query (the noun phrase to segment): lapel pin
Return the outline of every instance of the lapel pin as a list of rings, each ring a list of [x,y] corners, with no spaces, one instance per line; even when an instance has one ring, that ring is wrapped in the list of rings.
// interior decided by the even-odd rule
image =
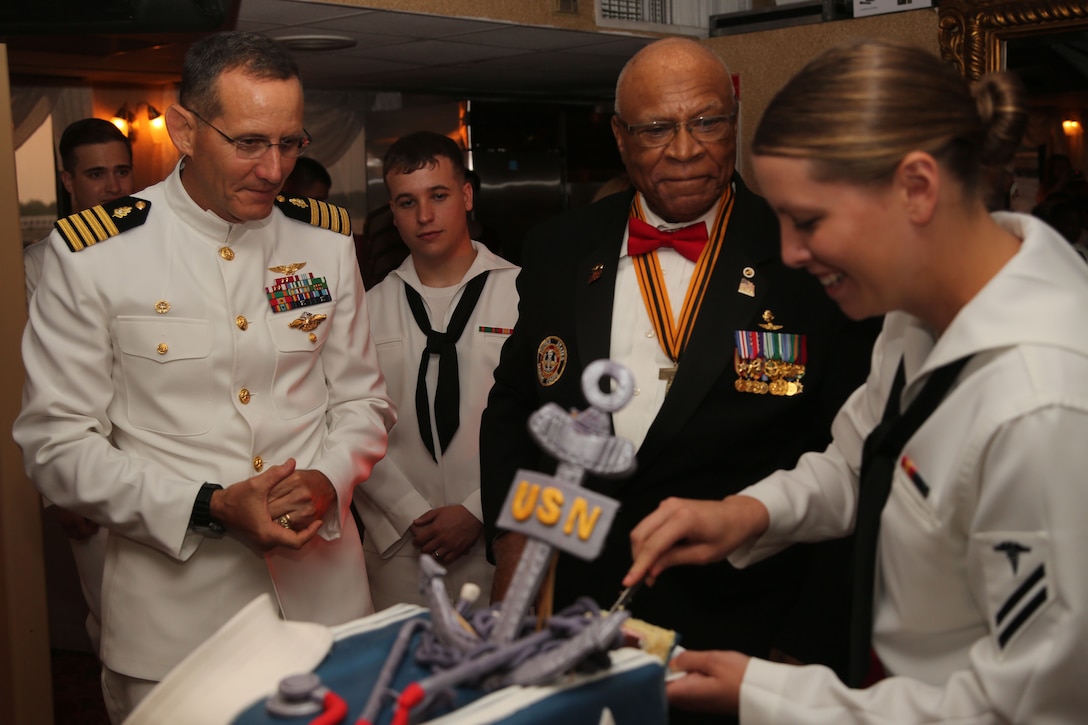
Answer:
[[[291,275],[306,266],[307,262],[302,262],[298,263],[295,263],[270,267],[267,270],[277,273],[287,275]]]
[[[782,325],[774,323],[774,314],[770,309],[763,311],[762,318],[765,321],[758,326],[769,331],[773,331],[781,329]]]
[[[745,266],[742,271],[742,278],[738,286],[738,293],[751,297],[755,297],[755,284],[751,281],[755,274],[754,269],[750,266]]]
[[[603,272],[604,268],[604,264],[595,264],[592,269],[587,284],[591,284],[596,281],[600,278]]]

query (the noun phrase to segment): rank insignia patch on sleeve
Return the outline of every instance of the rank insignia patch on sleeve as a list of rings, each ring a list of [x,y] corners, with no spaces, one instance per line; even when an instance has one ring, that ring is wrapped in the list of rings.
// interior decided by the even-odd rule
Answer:
[[[310,198],[293,196],[287,197],[281,194],[276,196],[276,205],[285,215],[293,219],[348,236],[352,233],[349,213],[346,209],[326,202]]]
[[[122,198],[75,213],[56,221],[54,225],[65,241],[72,252],[76,252],[141,225],[146,221],[151,205],[148,201],[134,197],[122,197]]]
[[[1027,635],[1041,618],[1047,617],[1050,603],[1055,600],[1055,581],[1050,577],[1049,554],[1050,546],[1048,533],[1035,531],[993,531],[975,534],[972,547],[980,558],[986,591],[986,605],[990,620],[990,634],[998,651],[1006,651],[1019,639]]]

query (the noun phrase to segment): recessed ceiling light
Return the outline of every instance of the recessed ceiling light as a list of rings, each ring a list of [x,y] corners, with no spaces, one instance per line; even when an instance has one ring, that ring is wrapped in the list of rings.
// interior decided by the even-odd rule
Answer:
[[[324,51],[344,49],[353,47],[358,44],[355,39],[348,36],[327,34],[301,34],[276,37],[274,38],[292,50],[307,51]]]

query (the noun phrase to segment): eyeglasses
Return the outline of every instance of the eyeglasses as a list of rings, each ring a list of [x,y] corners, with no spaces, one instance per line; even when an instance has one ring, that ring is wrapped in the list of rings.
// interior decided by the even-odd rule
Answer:
[[[692,138],[701,143],[718,141],[724,138],[732,128],[738,112],[734,110],[730,115],[703,116],[681,122],[657,121],[640,124],[626,124],[621,117],[617,116],[628,132],[633,137],[637,144],[645,148],[654,148],[666,146],[672,142],[681,127],[685,127]]]
[[[260,158],[266,154],[272,147],[279,147],[280,152],[284,157],[293,158],[301,156],[312,141],[310,134],[303,128],[304,136],[282,138],[279,143],[274,143],[264,138],[258,137],[245,137],[237,139],[231,137],[205,119],[192,109],[188,109],[194,116],[214,130],[224,139],[235,147],[238,157],[249,160]]]

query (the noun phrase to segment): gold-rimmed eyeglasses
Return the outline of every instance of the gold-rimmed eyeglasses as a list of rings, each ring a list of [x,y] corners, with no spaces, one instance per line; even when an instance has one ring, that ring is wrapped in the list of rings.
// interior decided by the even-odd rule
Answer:
[[[234,146],[239,157],[250,160],[260,158],[273,147],[278,147],[284,157],[293,158],[301,156],[312,141],[310,134],[303,128],[303,136],[282,138],[277,144],[265,138],[250,136],[238,138],[233,138],[205,119],[195,111],[187,109],[198,119],[214,130],[225,140]]]
[[[701,116],[681,122],[667,121],[656,121],[639,124],[627,124],[619,115],[615,116],[640,147],[653,148],[666,146],[673,141],[682,126],[697,142],[714,142],[725,138],[732,128],[738,113],[734,110],[730,115]]]

